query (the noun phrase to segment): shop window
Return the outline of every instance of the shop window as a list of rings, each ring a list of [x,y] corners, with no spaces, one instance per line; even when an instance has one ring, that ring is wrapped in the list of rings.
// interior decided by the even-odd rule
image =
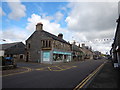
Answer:
[[[53,60],[55,61],[59,61],[63,60],[63,55],[61,54],[53,54]]]

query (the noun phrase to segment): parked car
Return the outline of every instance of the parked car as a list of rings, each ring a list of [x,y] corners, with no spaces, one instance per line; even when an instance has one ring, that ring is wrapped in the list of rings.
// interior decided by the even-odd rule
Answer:
[[[2,57],[2,66],[12,65],[16,67],[17,66],[15,61],[13,57]]]

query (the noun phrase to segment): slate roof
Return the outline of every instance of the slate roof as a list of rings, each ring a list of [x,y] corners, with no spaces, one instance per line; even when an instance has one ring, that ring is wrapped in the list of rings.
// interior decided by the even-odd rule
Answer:
[[[0,46],[2,46],[2,50],[5,50],[5,54],[24,54],[25,52],[25,45],[21,42],[14,42],[16,43],[11,43],[1,44]]]
[[[61,42],[66,43],[70,45],[71,44],[66,41],[62,39],[58,38],[58,36],[52,34],[46,31],[42,30],[42,32],[44,32],[47,36],[53,38],[51,39],[57,40]]]
[[[42,31],[36,31],[29,37],[26,41],[32,37],[33,35],[33,34],[38,33],[38,32],[43,33],[47,36],[53,38],[51,39],[57,40],[64,43],[71,45],[71,44],[66,41],[63,39],[58,38],[58,36],[52,34],[44,30],[40,30]]]
[[[72,45],[72,50],[75,51],[80,51],[78,46],[73,44]]]
[[[2,50],[5,50],[11,47],[16,45],[17,44],[22,42],[14,42],[16,43],[12,43],[0,44],[1,47],[2,45]],[[1,49],[1,48],[0,47],[0,49]]]
[[[92,54],[93,52],[92,51],[82,47],[80,48],[87,54]]]

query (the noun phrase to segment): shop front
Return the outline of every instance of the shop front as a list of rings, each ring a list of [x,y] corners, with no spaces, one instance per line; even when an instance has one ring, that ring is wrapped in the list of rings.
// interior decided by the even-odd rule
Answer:
[[[71,60],[71,54],[72,56],[71,52],[65,52],[57,51],[53,51],[53,62],[70,62]]]
[[[72,58],[71,54],[72,56],[72,53],[71,52],[67,52],[57,51],[42,51],[41,54],[41,63],[47,63],[51,64],[55,62],[70,62]]]

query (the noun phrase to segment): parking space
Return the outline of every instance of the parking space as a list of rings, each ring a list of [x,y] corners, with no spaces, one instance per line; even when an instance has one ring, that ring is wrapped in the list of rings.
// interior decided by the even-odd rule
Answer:
[[[56,66],[57,65],[53,66],[52,66],[40,68],[35,69],[35,70],[42,71],[63,71],[69,69],[71,69],[76,67],[78,66],[72,66],[62,65],[58,66],[60,65]]]
[[[73,65],[69,64],[71,65],[66,64],[62,63],[64,64],[52,64],[54,65],[46,64],[32,63],[21,62],[20,64],[20,61],[17,65],[17,68],[8,70],[3,70],[2,73],[3,78],[5,76],[9,76],[19,74],[26,73],[34,71],[63,71],[74,68],[78,67]]]
[[[86,62],[82,62],[78,61],[80,62],[76,62],[64,63],[50,64],[44,64],[36,63],[28,62],[30,63],[22,62],[17,63],[17,68],[15,69],[7,70],[3,70],[2,73],[3,76],[7,76],[14,75],[18,74],[31,72],[34,71],[52,71],[56,72],[57,71],[58,72],[67,70],[81,67],[78,65],[82,64],[81,65],[85,63]],[[85,61],[91,63],[92,61]],[[93,61],[95,62],[96,62],[98,61]]]

